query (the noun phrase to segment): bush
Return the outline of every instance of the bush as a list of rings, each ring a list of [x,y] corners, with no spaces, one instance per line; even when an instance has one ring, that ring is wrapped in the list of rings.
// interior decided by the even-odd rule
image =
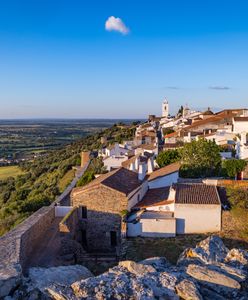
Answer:
[[[224,160],[222,164],[223,174],[225,176],[231,177],[232,178],[236,177],[236,175],[244,170],[247,165],[247,163],[245,160],[239,159],[227,159],[229,160]]]
[[[156,161],[159,166],[159,167],[163,167],[172,163],[180,160],[180,155],[178,150],[176,149],[174,150],[167,150],[159,153],[156,159]]]
[[[94,172],[90,171],[86,171],[82,177],[81,177],[77,183],[77,187],[83,186],[95,179]]]
[[[180,176],[182,177],[197,178],[201,178],[215,176],[219,176],[221,169],[221,162],[220,149],[218,145],[213,141],[208,141],[205,139],[200,139],[197,141],[193,141],[184,145],[183,149],[180,149],[181,159],[181,163]]]

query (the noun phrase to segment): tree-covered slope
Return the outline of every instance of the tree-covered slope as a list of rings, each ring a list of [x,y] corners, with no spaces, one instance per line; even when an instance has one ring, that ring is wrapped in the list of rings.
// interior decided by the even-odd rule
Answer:
[[[133,137],[135,130],[135,126],[115,125],[97,134],[88,136],[80,140],[58,150],[50,152],[46,155],[38,158],[31,162],[22,163],[21,168],[25,173],[15,178],[11,177],[5,180],[0,181],[0,235],[4,234],[27,217],[44,205],[48,205],[53,202],[58,195],[62,192],[61,187],[67,187],[63,182],[68,181],[69,173],[72,167],[80,164],[80,153],[84,150],[98,150],[101,146],[100,137],[104,136],[108,137],[108,144],[116,141],[120,142],[123,140]]]

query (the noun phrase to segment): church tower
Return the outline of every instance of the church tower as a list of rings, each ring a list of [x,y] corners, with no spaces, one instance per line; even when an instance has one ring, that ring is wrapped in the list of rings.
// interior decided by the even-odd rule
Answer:
[[[166,98],[165,99],[162,104],[162,117],[168,117],[169,113],[169,104]]]

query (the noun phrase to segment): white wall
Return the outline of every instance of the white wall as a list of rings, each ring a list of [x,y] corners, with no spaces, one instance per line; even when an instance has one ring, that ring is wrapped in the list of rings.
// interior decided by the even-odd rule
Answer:
[[[185,204],[181,204],[175,203],[175,209],[174,216],[176,219],[176,232],[179,234],[200,233],[217,232],[221,230],[221,205],[203,205]]]
[[[179,177],[179,172],[175,172],[166,176],[158,178],[148,182],[149,187],[150,189],[159,188],[172,185],[174,183],[176,183]]]
[[[236,121],[234,121],[233,124],[233,132],[237,133],[248,132],[248,120],[247,122],[245,121],[240,122]]]
[[[72,206],[55,206],[55,217],[63,217],[67,215],[73,208]]]
[[[129,210],[133,207],[140,201],[141,201],[144,196],[146,193],[148,189],[148,182],[146,181],[144,181],[140,188],[136,189],[135,191],[128,195],[128,210]]]
[[[176,221],[173,217],[168,219],[142,219],[137,223],[136,224],[130,223],[127,224],[127,236],[130,237],[140,236],[145,237],[175,237],[176,233]]]
[[[109,172],[111,169],[112,168],[117,168],[121,167],[122,162],[126,161],[129,158],[126,156],[110,156],[112,157],[108,157],[103,160],[104,165],[107,169]]]
[[[152,211],[169,211],[174,212],[175,204],[176,203],[171,203],[166,205],[154,206],[146,207],[146,210],[149,211],[149,210]]]

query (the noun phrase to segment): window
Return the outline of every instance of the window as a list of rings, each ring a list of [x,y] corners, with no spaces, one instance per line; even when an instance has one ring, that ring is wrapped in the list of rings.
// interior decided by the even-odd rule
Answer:
[[[82,218],[86,219],[87,217],[87,207],[86,206],[82,206],[81,209]]]
[[[110,231],[111,246],[113,246],[111,247],[117,246],[117,235],[115,231]]]

